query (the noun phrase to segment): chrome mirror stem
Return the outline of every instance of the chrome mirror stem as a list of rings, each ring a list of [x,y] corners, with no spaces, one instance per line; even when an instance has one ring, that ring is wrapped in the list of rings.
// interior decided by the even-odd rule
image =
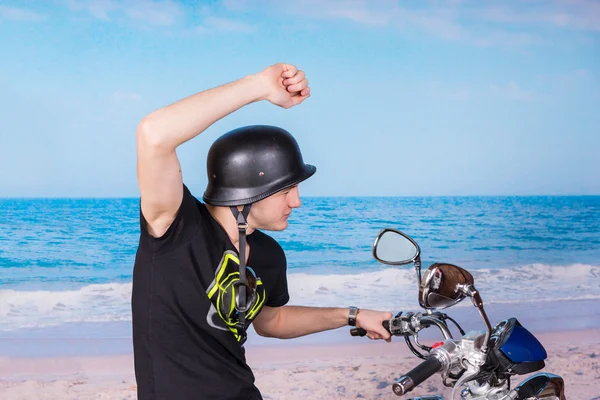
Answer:
[[[482,353],[486,354],[487,352],[492,329],[491,324],[483,306],[483,302],[481,297],[479,293],[472,284],[467,284],[465,285],[458,285],[457,289],[461,291],[472,299],[473,304],[477,309],[483,320],[486,327],[486,332],[483,345],[482,344],[481,351]]]
[[[421,263],[420,256],[419,256],[415,259],[414,263],[417,276],[418,289],[419,288],[421,287]]]

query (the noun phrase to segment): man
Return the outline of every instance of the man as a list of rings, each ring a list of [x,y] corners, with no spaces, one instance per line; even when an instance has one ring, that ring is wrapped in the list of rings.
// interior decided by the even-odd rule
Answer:
[[[151,113],[142,120],[137,131],[138,178],[141,195],[141,236],[134,267],[132,302],[135,368],[139,400],[158,399],[180,400],[191,399],[261,399],[252,372],[246,363],[243,345],[246,339],[246,329],[251,322],[259,335],[280,338],[292,338],[353,324],[367,330],[369,338],[390,340],[390,335],[382,326],[382,321],[391,318],[391,313],[351,308],[321,308],[285,306],[289,299],[286,276],[286,260],[282,248],[261,230],[284,230],[287,226],[287,219],[294,208],[300,207],[298,184],[312,175],[316,168],[304,163],[295,139],[283,129],[261,125],[241,128],[223,135],[211,146],[208,156],[208,186],[203,197],[204,203],[197,200],[183,183],[176,150],[179,145],[197,136],[215,122],[245,105],[262,100],[286,108],[300,104],[311,95],[304,72],[289,64],[275,64],[256,74],[194,95]]]

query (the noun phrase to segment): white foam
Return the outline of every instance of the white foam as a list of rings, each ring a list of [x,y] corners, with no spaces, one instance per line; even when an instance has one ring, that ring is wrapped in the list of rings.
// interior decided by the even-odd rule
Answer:
[[[0,331],[12,331],[22,328],[47,327],[73,322],[110,322],[131,320],[131,283],[111,283],[84,286],[78,290],[62,291],[34,291],[0,290]],[[356,274],[332,274],[328,275],[297,273],[289,273],[288,283],[291,299],[289,304],[328,307],[355,305],[365,308],[388,310],[413,310],[418,308],[416,276],[413,268],[390,268]],[[486,304],[503,303],[543,302],[561,300],[600,299],[600,266],[577,264],[566,266],[547,266],[540,263],[507,269],[489,269],[471,270],[477,287]],[[463,302],[457,306],[465,306],[470,304]]]
[[[108,284],[97,284],[85,286],[78,290],[60,291],[32,291],[0,290],[0,331],[8,331],[22,328],[45,327],[53,326],[71,322],[101,322],[126,321],[131,319],[130,314],[131,284],[112,283]]]
[[[560,300],[600,299],[600,266],[577,264],[566,266],[547,266],[540,263],[507,269],[482,269],[470,271],[474,277],[476,286],[486,303],[540,302]],[[294,304],[337,306],[349,304],[358,304],[363,307],[396,310],[418,307],[418,291],[414,269],[404,269],[391,268],[378,271],[352,275],[321,275],[291,274],[289,280],[290,293]]]
[[[413,269],[388,269],[358,274],[346,274],[318,275],[298,273],[289,274],[288,283],[291,298],[290,303],[296,305],[338,307],[357,304],[363,307],[375,308],[406,307],[416,307],[417,303],[417,285],[416,274]]]

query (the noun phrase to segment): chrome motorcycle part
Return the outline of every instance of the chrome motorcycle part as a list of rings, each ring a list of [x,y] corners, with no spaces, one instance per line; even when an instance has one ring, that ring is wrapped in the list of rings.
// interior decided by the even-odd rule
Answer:
[[[419,288],[419,302],[422,308],[433,310],[436,309],[442,309],[450,307],[461,301],[466,297],[466,293],[458,289],[464,285],[474,285],[474,281],[472,275],[467,271],[455,265],[450,264],[434,263],[425,272]]]
[[[565,386],[563,378],[557,375],[549,373],[540,373],[529,378],[516,387],[514,391],[517,395],[513,400],[526,400],[533,397],[539,400],[552,400],[556,399],[561,400],[566,400],[565,395]]]
[[[402,265],[414,263],[417,279],[417,283],[420,287],[421,281],[421,271],[420,248],[416,242],[411,237],[400,231],[390,228],[386,228],[381,231],[376,238],[372,248],[372,253],[375,259],[382,263],[390,265]],[[415,251],[413,255],[412,251],[413,247]]]

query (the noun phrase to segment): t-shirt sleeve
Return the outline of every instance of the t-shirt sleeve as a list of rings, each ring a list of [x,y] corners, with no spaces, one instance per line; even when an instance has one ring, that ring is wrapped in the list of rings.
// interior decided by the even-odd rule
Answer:
[[[164,253],[176,248],[189,241],[196,233],[200,229],[201,219],[201,215],[198,207],[198,203],[185,184],[183,187],[183,198],[174,220],[165,233],[160,237],[153,237],[148,231],[147,226],[147,222],[142,213],[140,207],[140,225],[142,240],[156,253]]]
[[[275,242],[277,248],[275,260],[276,262],[275,267],[278,271],[276,280],[272,290],[267,299],[266,306],[273,307],[280,307],[288,303],[290,298],[288,289],[287,278],[287,260],[284,252],[280,245]]]

